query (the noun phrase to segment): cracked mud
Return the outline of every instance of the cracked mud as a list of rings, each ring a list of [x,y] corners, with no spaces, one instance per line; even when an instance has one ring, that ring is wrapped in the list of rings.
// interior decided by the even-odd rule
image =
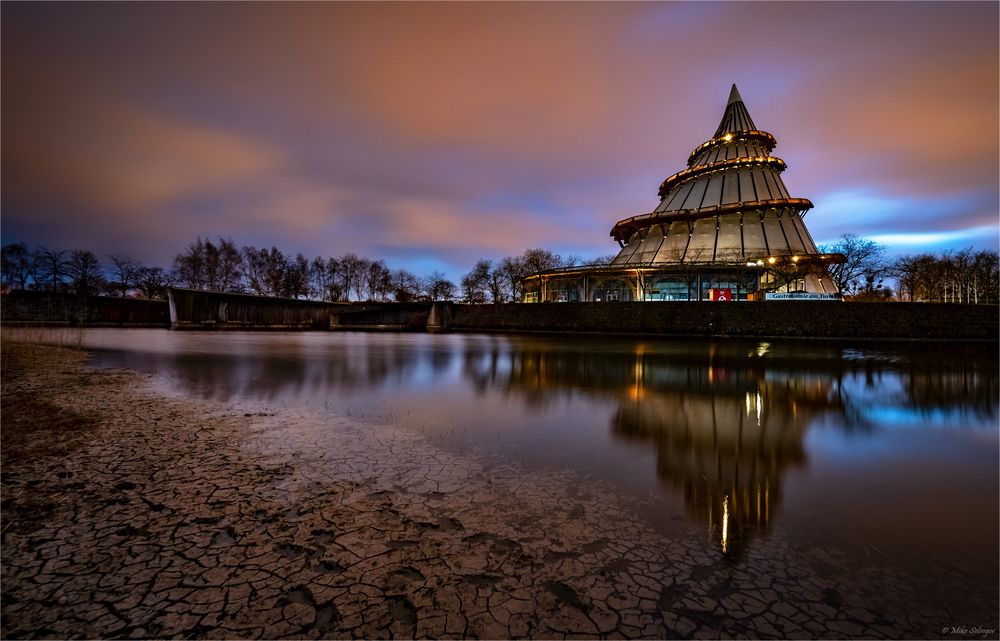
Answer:
[[[652,529],[614,488],[570,472],[527,470],[507,461],[446,453],[406,430],[325,422],[295,411],[250,416],[212,403],[156,396],[144,376],[128,371],[94,371],[84,368],[82,353],[43,348],[4,381],[3,546],[3,637],[164,637],[251,638],[391,637],[485,638],[862,637],[936,637],[942,629],[997,610],[994,595],[954,593],[945,601],[934,581],[873,563],[861,565],[835,551],[793,544],[776,534],[755,542],[738,564],[717,556],[694,526],[688,535],[669,540]]]

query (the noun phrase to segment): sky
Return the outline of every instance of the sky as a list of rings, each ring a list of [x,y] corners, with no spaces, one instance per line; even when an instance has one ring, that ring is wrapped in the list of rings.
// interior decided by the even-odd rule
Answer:
[[[817,243],[833,242],[844,232],[874,238],[895,253],[998,247],[1000,184],[1000,3],[934,3],[2,3],[0,7],[2,86],[2,158],[0,232],[1,241],[128,254],[148,264],[166,265],[195,238],[227,237],[242,245],[276,246],[287,253],[332,256],[353,252],[422,274],[439,269],[457,281],[477,259],[516,255],[533,246],[586,257],[616,253],[609,231],[617,220],[654,210],[660,181],[684,167],[690,150],[712,137],[734,82],[758,128],[774,133],[788,191],[816,204],[804,219]]]

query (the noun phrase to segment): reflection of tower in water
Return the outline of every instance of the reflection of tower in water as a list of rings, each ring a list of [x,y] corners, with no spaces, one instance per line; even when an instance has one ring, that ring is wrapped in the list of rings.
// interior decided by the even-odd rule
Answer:
[[[634,383],[611,421],[615,435],[648,443],[658,448],[657,473],[661,480],[682,492],[689,515],[706,523],[709,533],[726,555],[738,555],[756,532],[767,528],[781,498],[782,478],[788,467],[804,464],[803,437],[810,421],[820,410],[831,407],[829,381],[821,379],[771,377],[753,369],[730,370],[708,364],[685,370],[687,381],[669,381],[669,372],[646,366],[641,355],[637,357]]]

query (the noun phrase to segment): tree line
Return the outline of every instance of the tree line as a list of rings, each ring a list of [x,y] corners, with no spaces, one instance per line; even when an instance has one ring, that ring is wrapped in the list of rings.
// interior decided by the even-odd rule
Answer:
[[[439,271],[422,277],[404,269],[390,269],[383,260],[374,260],[351,253],[328,258],[286,254],[277,248],[239,247],[230,239],[206,240],[199,238],[177,254],[170,269],[146,265],[120,252],[109,254],[103,264],[93,251],[29,247],[23,243],[3,244],[0,283],[5,289],[28,289],[82,294],[164,298],[167,286],[326,301],[377,301],[460,300],[473,304],[515,302],[523,298],[521,284],[523,277],[542,271],[585,264],[578,255],[564,257],[545,249],[530,249],[518,256],[478,260],[457,287]],[[1000,258],[997,251],[965,249],[888,258],[885,245],[847,233],[834,243],[820,247],[822,252],[843,254],[845,262],[831,266],[828,273],[847,299],[881,301],[895,300],[958,303],[997,303],[1000,299]],[[610,264],[613,254],[588,261],[592,265]]]
[[[938,254],[928,253],[906,255],[889,259],[885,245],[847,233],[833,244],[820,246],[822,252],[844,254],[846,262],[829,267],[830,276],[847,299],[878,301],[897,300],[901,301],[988,304],[1000,303],[1000,256],[997,251],[965,249],[946,251]]]
[[[546,249],[529,249],[519,256],[508,256],[495,261],[486,259],[477,261],[473,269],[461,279],[462,301],[475,304],[490,303],[521,302],[523,293],[520,280],[531,274],[557,268],[578,266],[585,263],[579,255],[570,255],[565,258]],[[608,265],[615,255],[609,255],[585,262],[590,265]]]
[[[147,298],[165,298],[167,287],[172,286],[213,291],[242,293],[289,298],[305,298],[330,302],[355,300],[376,301],[454,300],[458,289],[443,273],[437,271],[422,277],[402,269],[391,269],[381,260],[375,260],[348,253],[338,257],[317,257],[310,259],[301,253],[287,255],[277,248],[238,247],[232,240],[219,238],[216,242],[199,238],[175,256],[171,269],[146,265],[124,254],[109,254],[103,264],[93,251],[52,249],[42,246],[30,249],[24,242],[3,245],[0,279],[4,288],[40,290],[92,295],[137,296]]]

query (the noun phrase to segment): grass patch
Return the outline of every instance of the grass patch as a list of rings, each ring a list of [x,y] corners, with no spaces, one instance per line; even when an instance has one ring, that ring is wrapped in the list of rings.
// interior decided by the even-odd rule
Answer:
[[[39,360],[50,360],[53,353],[52,346],[57,346],[76,351],[82,350],[83,332],[78,328],[16,327],[5,327],[0,332],[0,381],[6,384],[9,376],[15,375],[26,368],[39,364]]]

